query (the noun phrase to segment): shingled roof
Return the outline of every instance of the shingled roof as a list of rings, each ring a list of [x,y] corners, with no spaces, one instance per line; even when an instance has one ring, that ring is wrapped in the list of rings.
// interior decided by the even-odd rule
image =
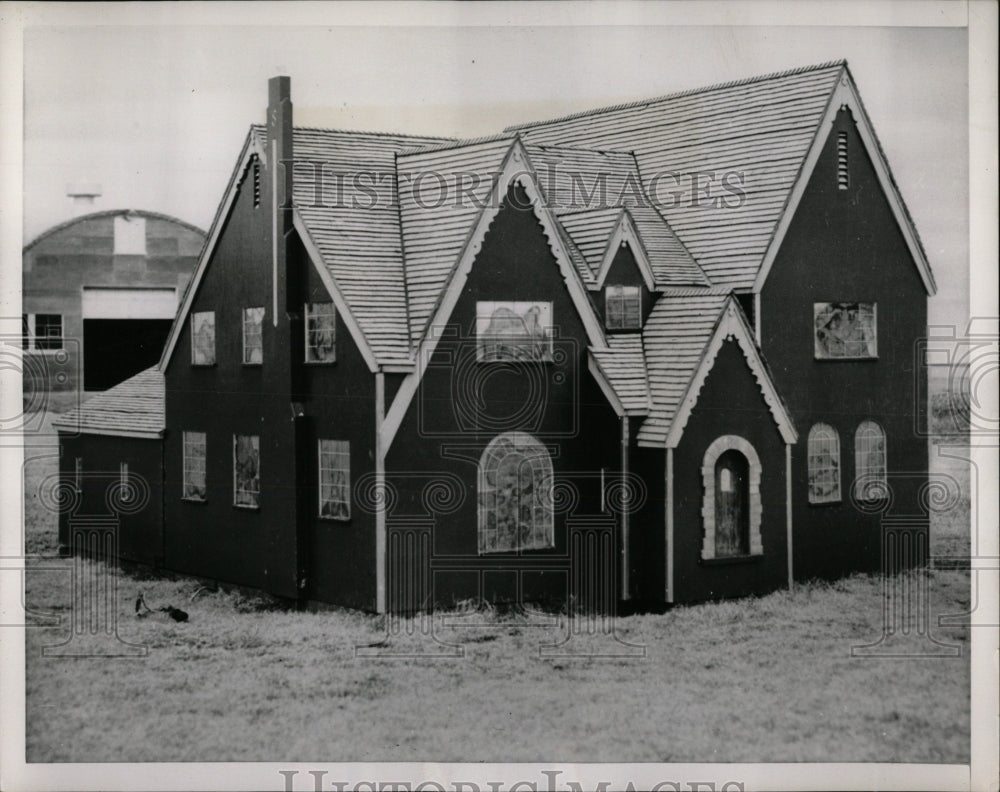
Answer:
[[[714,284],[741,290],[751,288],[834,89],[847,67],[842,61],[666,96],[513,127],[530,144],[579,146],[634,152],[645,184],[672,228]],[[712,197],[696,199],[689,182],[693,174],[715,174]],[[727,173],[731,179],[742,179],[743,201],[719,184]],[[682,190],[680,200],[667,200],[669,191]],[[680,174],[680,185],[666,174]]]
[[[164,375],[154,366],[89,399],[79,407],[61,414],[51,423],[56,430],[69,433],[160,438],[165,427]]]

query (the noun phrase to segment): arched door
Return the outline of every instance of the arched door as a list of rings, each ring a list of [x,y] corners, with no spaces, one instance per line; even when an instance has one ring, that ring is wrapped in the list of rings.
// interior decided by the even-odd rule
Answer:
[[[484,452],[480,463],[479,486],[479,553],[485,553],[547,548],[553,547],[552,480],[552,463],[547,449],[530,435],[520,432],[508,432],[493,439]]]
[[[749,553],[749,464],[747,459],[739,450],[731,449],[720,455],[715,465],[715,557],[745,555]]]

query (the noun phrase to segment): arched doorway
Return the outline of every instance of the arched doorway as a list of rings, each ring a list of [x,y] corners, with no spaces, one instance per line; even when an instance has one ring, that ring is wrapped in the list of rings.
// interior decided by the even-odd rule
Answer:
[[[733,449],[723,453],[716,462],[715,471],[716,486],[715,493],[716,532],[715,537],[715,555],[719,557],[749,554],[749,461],[740,451]]]
[[[710,559],[762,554],[761,525],[762,510],[760,488],[762,474],[760,460],[753,446],[744,438],[734,435],[725,435],[712,442],[706,450],[702,467],[704,498],[702,510],[704,529],[701,557],[706,560]]]

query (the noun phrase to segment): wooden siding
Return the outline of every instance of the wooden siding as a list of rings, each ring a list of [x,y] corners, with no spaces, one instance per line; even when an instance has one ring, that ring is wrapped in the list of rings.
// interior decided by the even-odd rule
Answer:
[[[700,394],[674,457],[675,598],[678,603],[761,594],[783,587],[787,581],[785,485],[785,445],[741,349],[735,341],[725,341],[722,346]],[[742,437],[752,445],[761,463],[760,493],[762,506],[761,535],[764,555],[738,559],[700,560],[704,533],[702,465],[706,450],[718,437],[731,434]]]
[[[926,388],[917,388],[916,341],[926,334],[927,300],[924,286],[848,112],[840,112],[761,294],[762,346],[777,385],[802,436],[793,453],[793,491],[795,535],[795,577],[802,579],[817,576],[833,578],[855,570],[878,570],[881,557],[879,515],[862,513],[849,502],[854,474],[854,431],[863,419],[877,420],[887,433],[889,482],[894,491],[893,511],[926,516],[919,504],[918,491],[927,478],[928,452],[926,436],[915,430],[915,416],[926,415]],[[878,360],[814,360],[813,302],[866,300],[878,304]],[[842,501],[836,504],[809,505],[805,435],[815,422],[828,423],[838,431],[841,449]],[[848,133],[850,190],[838,190],[836,142],[838,132]]]

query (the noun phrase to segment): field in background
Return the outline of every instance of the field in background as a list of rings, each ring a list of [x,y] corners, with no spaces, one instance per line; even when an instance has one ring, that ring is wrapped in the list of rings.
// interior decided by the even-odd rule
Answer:
[[[969,606],[969,572],[957,569],[931,569],[918,574],[929,585],[930,631],[936,640],[961,649],[958,657],[851,657],[851,646],[876,642],[882,634],[883,580],[861,575],[831,584],[815,583],[760,598],[671,609],[665,614],[622,617],[614,622],[617,651],[641,645],[644,656],[541,659],[539,649],[567,636],[567,617],[479,612],[435,616],[435,635],[449,647],[421,638],[419,620],[402,621],[405,648],[463,653],[461,657],[387,658],[356,657],[355,648],[380,643],[388,630],[386,619],[344,610],[306,614],[280,609],[262,597],[202,589],[192,580],[119,574],[118,622],[121,639],[148,648],[146,657],[123,659],[42,657],[41,648],[66,640],[71,590],[70,560],[30,561],[25,599],[34,610],[59,615],[62,625],[27,629],[27,748],[29,761],[534,761],[816,761],[967,762],[969,737],[968,628],[937,625],[938,615],[963,613]],[[939,399],[930,469],[962,483],[957,508],[932,520],[935,555],[969,555],[968,468],[951,455],[963,442],[960,402]],[[25,515],[27,552],[49,556],[55,551],[55,519],[38,503],[37,485],[55,469],[55,441],[29,451],[25,467]],[[140,591],[150,606],[172,605],[188,611],[191,621],[177,624],[161,614],[137,619],[133,605]],[[934,648],[920,640],[908,648]]]

